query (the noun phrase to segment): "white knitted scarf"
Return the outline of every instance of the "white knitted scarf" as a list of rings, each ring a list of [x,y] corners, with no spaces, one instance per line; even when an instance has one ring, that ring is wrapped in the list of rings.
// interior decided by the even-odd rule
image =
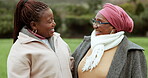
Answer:
[[[94,30],[91,35],[91,44],[92,54],[86,58],[85,64],[84,65],[82,69],[83,72],[89,70],[90,70],[90,71],[98,65],[102,56],[104,53],[104,51],[112,48],[116,46],[121,42],[124,37],[124,31],[116,32],[118,33],[112,34],[102,35],[96,36],[95,31],[96,30]]]

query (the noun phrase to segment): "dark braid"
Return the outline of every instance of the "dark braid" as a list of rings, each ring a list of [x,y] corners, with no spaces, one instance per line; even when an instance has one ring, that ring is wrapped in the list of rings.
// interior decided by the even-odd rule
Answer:
[[[41,2],[32,0],[28,0],[28,1],[24,3],[24,0],[20,0],[17,5],[16,10],[14,16],[14,36],[13,34],[14,38],[14,43],[17,39],[17,37],[21,29],[25,26],[26,26],[30,29],[32,30],[31,26],[30,25],[31,21],[36,21],[36,22],[40,21],[41,14],[40,13],[48,8],[49,7],[45,4]]]

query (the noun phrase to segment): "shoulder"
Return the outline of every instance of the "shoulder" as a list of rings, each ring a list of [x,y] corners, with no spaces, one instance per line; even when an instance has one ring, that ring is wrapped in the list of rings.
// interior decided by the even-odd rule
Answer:
[[[68,45],[60,35],[60,33],[54,32],[54,35],[52,37],[54,40],[55,41],[59,43],[59,45],[65,45],[69,47]]]
[[[51,37],[55,39],[53,40],[63,40],[60,35],[60,33],[54,32],[54,35]]]
[[[84,39],[82,40],[89,41],[91,40],[91,36],[84,36]]]
[[[55,31],[53,36],[60,36],[60,33],[56,32]]]
[[[90,41],[91,41],[91,37],[89,36],[84,36],[84,38],[80,44],[78,46],[72,55],[73,56],[80,55],[83,51],[85,53],[90,47],[91,46]]]
[[[91,36],[84,36],[84,37],[79,46],[80,48],[80,45],[85,45],[90,43],[91,41]]]
[[[127,40],[129,39],[125,36],[121,43],[122,46],[125,46],[123,47],[129,51],[132,51],[130,50],[135,51],[144,51],[144,48],[137,44],[129,40]]]
[[[82,41],[79,45],[77,49],[80,48],[86,47],[86,46],[90,44],[91,38],[90,36],[84,36],[83,40]]]

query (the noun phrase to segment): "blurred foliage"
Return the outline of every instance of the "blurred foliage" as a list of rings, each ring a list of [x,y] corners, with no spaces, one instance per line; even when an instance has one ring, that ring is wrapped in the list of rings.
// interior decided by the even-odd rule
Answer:
[[[136,15],[132,15],[132,16],[134,23],[134,28],[132,34],[139,36],[143,34],[142,31],[143,33],[142,29],[143,29],[142,23],[143,23],[141,18],[140,17]]]
[[[135,9],[135,14],[137,15],[141,15],[139,14],[142,13],[144,11],[144,7],[142,3],[138,3],[137,6],[136,11]]]
[[[144,35],[148,32],[148,9],[146,10],[143,12],[142,12],[140,16],[142,20],[142,27],[143,27],[142,31]]]
[[[97,6],[102,5],[102,0],[87,0],[87,4],[89,5],[89,10],[90,12],[94,12],[99,9],[101,9]]]
[[[90,34],[92,31],[93,30],[92,27],[90,20],[90,17],[93,17],[90,15],[76,16],[74,15],[75,16],[70,15],[72,16],[67,16],[65,21],[67,28],[66,32],[65,32],[67,35],[67,37],[83,37],[85,33],[85,35],[90,35]]]
[[[13,25],[13,20],[12,22],[13,18],[13,11],[12,4],[11,2],[9,6],[8,4],[1,1],[0,2],[0,37],[12,37]]]
[[[148,29],[147,25],[148,27],[147,21],[148,23],[148,10],[146,10],[139,15],[131,15],[132,18],[134,22],[134,28],[132,33],[130,34],[133,36],[146,36],[147,31],[148,33]]]
[[[58,31],[60,31],[61,26],[62,22],[60,15],[61,14],[57,14],[59,13],[53,8],[51,8],[53,12],[54,16],[54,20],[56,24],[55,30]]]
[[[133,2],[136,3],[138,1],[136,0],[129,0],[129,2]]]
[[[127,12],[131,14],[134,14],[135,12],[135,8],[137,7],[133,4],[129,3],[125,3],[118,6],[122,7],[126,12]]]
[[[79,16],[84,14],[88,14],[89,11],[88,8],[85,7],[80,5],[68,5],[66,8],[66,12],[67,10],[68,14],[75,15]]]
[[[96,14],[97,10],[100,10],[102,6],[103,1],[101,0],[85,0],[85,2],[78,4],[73,4],[72,2],[69,4],[66,3],[66,2],[62,4],[58,3],[53,5],[50,4],[49,6],[53,11],[56,24],[56,28],[55,28],[57,32],[61,33],[63,37],[81,37],[85,35],[90,35],[90,34],[93,29],[89,19],[93,18]],[[133,18],[134,22],[134,29],[132,33],[126,35],[135,36],[145,36],[148,31],[148,22],[147,24],[148,18],[148,8],[147,10],[148,5],[148,1],[144,0],[143,1],[137,0],[128,0],[127,4],[126,2],[119,5]],[[13,27],[13,16],[16,2],[13,0],[9,0],[9,4],[5,1],[0,1],[0,37],[12,37]],[[47,1],[46,1],[47,3],[49,2]],[[50,1],[49,3],[51,3]],[[113,4],[115,4],[114,2]]]

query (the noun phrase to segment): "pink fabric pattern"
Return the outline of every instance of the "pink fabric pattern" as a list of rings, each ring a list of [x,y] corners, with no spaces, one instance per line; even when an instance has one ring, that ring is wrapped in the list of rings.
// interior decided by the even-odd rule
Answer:
[[[114,5],[110,3],[106,3],[103,7],[103,9],[98,12],[99,13],[103,15],[111,24],[112,26],[116,28],[117,32],[121,31],[132,32],[133,31],[134,23],[133,21],[127,13],[120,7],[116,5]],[[95,16],[97,17],[98,14]]]
[[[40,35],[33,32],[29,29],[27,30],[35,36],[42,40],[46,39],[46,38]]]

